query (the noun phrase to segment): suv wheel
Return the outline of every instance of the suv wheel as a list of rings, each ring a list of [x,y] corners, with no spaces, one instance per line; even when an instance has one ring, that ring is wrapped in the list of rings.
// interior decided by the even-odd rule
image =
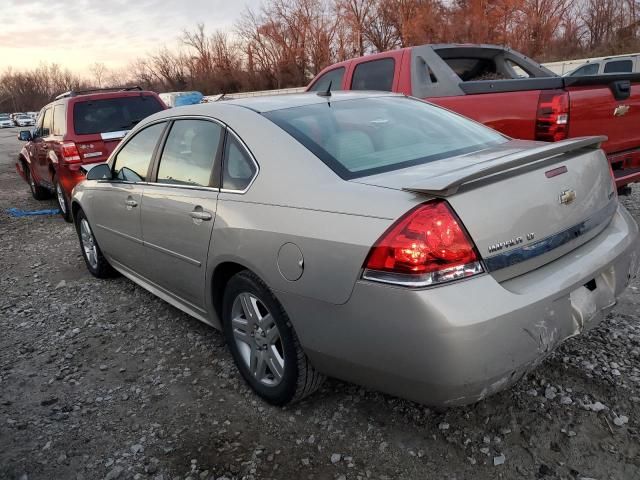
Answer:
[[[242,376],[252,389],[267,402],[276,405],[282,405],[300,400],[319,388],[325,377],[314,369],[307,358],[285,311],[273,294],[259,278],[249,271],[243,271],[232,277],[225,290],[223,300],[223,325],[226,341],[236,364]]]
[[[57,202],[60,210],[61,214],[65,221],[70,222],[72,221],[70,210],[66,196],[63,189],[58,181],[57,177],[54,177],[54,185]]]
[[[106,278],[114,275],[114,270],[103,255],[99,246],[95,238],[89,222],[83,210],[80,209],[77,213],[75,219],[75,223],[78,236],[80,243],[81,251],[87,267],[91,274],[98,278]]]
[[[24,170],[31,193],[34,199],[39,200],[46,200],[49,196],[49,192],[44,188],[40,186],[36,183],[34,178],[31,172],[31,168],[24,163]]]

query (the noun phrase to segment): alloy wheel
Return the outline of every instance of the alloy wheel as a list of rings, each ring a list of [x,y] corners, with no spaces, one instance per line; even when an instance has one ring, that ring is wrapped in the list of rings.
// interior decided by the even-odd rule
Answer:
[[[273,317],[261,300],[251,293],[240,293],[233,302],[231,314],[231,325],[234,339],[241,357],[252,376],[261,383],[267,386],[275,386],[281,382],[284,374],[285,360],[281,336]]]
[[[94,237],[92,231],[88,222],[85,217],[81,219],[80,226],[80,233],[83,249],[87,260],[90,265],[93,269],[97,269],[98,265],[98,257],[96,245]]]
[[[64,195],[64,193],[59,183],[56,183],[56,194],[59,207],[63,214],[67,213],[66,201]]]

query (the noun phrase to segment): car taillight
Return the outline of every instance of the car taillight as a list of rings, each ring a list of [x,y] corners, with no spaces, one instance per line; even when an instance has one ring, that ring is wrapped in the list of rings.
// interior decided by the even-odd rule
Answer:
[[[61,144],[61,149],[62,157],[63,161],[67,163],[81,163],[81,158],[79,152],[75,143],[73,142],[65,142]]]
[[[541,141],[554,142],[568,138],[569,124],[569,97],[568,93],[563,91],[552,90],[550,91],[542,91],[540,94],[537,108],[535,134],[535,139]]]
[[[372,248],[365,262],[363,279],[415,287],[420,287],[438,284],[478,274],[484,271],[479,254],[460,221],[446,201],[436,200],[421,205],[408,212],[386,231]]]

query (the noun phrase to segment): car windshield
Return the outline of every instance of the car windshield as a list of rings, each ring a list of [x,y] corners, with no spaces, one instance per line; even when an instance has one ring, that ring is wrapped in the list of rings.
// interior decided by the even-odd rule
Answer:
[[[268,112],[264,115],[294,137],[344,179],[355,178],[407,167],[469,153],[508,141],[506,137],[477,123],[438,107],[418,100],[405,97],[372,97],[302,106]]]
[[[76,103],[74,107],[74,127],[75,133],[81,135],[122,131],[131,129],[144,118],[163,109],[159,101],[151,95],[143,95],[141,96],[131,96],[105,99],[81,101]]]

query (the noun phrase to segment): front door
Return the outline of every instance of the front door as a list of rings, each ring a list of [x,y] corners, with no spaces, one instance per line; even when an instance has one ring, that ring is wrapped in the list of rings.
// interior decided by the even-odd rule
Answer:
[[[141,209],[146,181],[156,147],[166,125],[164,122],[149,126],[136,133],[117,153],[113,166],[113,180],[98,181],[95,189],[87,192],[91,206],[89,221],[92,225],[98,244],[109,260],[114,261],[138,274],[143,274],[145,262],[141,226]]]
[[[35,137],[33,141],[33,150],[34,156],[32,159],[32,166],[37,182],[43,186],[50,188],[52,187],[52,179],[49,167],[48,156],[49,144],[47,140],[51,133],[52,117],[52,108],[45,108],[39,118],[37,126],[35,130]]]
[[[205,290],[207,258],[216,211],[218,192],[218,180],[215,165],[219,164],[224,130],[220,124],[212,121],[197,119],[179,119],[173,123],[158,163],[153,183],[145,187],[142,205],[142,228],[146,259],[146,275],[155,283],[164,288],[184,302],[200,310],[204,310],[206,294]]]

